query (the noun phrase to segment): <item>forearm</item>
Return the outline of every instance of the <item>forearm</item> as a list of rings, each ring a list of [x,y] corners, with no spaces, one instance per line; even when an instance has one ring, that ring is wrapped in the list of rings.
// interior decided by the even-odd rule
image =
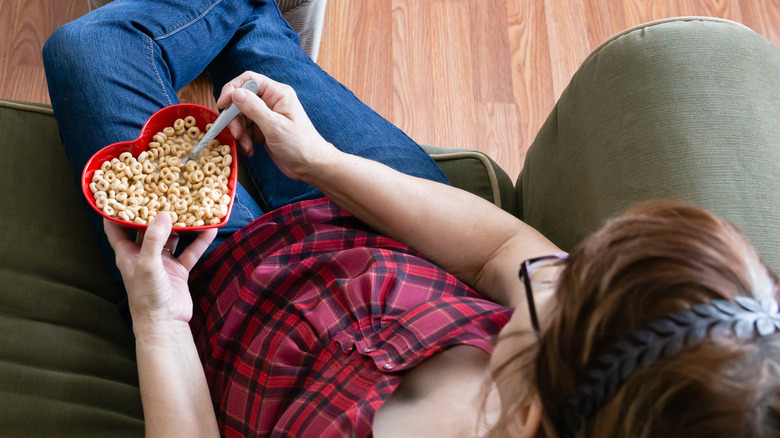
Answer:
[[[481,198],[462,190],[434,182],[405,175],[379,163],[339,152],[334,152],[312,167],[313,171],[305,176],[306,181],[321,189],[333,201],[381,233],[398,240],[421,252],[438,265],[487,296],[502,304],[512,304],[514,298],[506,293],[505,283],[498,278],[506,273],[487,272],[493,259],[503,254],[516,258],[517,267],[524,258],[549,253],[557,249],[540,234],[510,214]],[[520,241],[523,245],[511,245]]]
[[[188,324],[182,321],[135,325],[137,362],[147,437],[219,437],[219,432],[205,376]]]

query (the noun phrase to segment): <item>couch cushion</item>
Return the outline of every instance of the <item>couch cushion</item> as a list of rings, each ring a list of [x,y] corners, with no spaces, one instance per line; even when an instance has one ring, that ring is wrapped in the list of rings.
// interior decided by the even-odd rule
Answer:
[[[54,118],[49,107],[0,101],[0,132],[4,133],[0,182],[6,188],[0,195],[0,329],[4,339],[0,344],[0,423],[6,436],[49,436],[98,437],[143,435],[143,420],[133,345],[129,329],[118,314],[111,285],[107,277],[94,233],[90,227],[83,201],[65,157]]]

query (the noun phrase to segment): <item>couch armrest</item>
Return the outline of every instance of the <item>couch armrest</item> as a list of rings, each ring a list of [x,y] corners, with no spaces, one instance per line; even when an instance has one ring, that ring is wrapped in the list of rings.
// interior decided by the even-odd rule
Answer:
[[[497,206],[512,214],[518,216],[517,199],[515,195],[513,183],[505,171],[486,154],[475,150],[444,147],[439,146],[423,145],[423,149],[434,159],[450,181],[452,185],[475,194],[493,203]]]

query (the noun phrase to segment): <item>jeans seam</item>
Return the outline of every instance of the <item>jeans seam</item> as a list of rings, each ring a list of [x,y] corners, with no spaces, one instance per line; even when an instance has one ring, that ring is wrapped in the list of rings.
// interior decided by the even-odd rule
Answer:
[[[154,60],[154,52],[153,47],[154,41],[150,36],[149,40],[150,58],[152,67],[154,71],[156,77],[161,87],[161,90],[165,98],[169,105],[173,105],[165,89],[165,85],[160,75]]]
[[[199,15],[188,22],[173,30],[165,34],[158,37],[154,37],[155,41],[163,39],[168,37],[180,31],[193,24],[202,18],[211,10],[217,5],[222,2],[222,0],[218,0],[206,9]]]
[[[238,198],[236,204],[246,211],[247,214],[250,218],[252,222],[253,220],[254,222],[255,218],[252,213]]]

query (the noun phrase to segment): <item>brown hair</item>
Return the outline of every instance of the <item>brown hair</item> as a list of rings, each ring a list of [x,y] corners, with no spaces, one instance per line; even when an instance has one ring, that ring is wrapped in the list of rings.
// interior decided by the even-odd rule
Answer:
[[[635,207],[590,236],[572,251],[558,287],[556,307],[540,341],[531,349],[521,352],[501,369],[500,373],[518,373],[527,390],[519,390],[517,406],[503,409],[503,421],[536,390],[543,406],[543,418],[538,437],[556,437],[566,399],[585,380],[588,367],[613,344],[673,312],[718,299],[730,300],[737,296],[777,299],[778,279],[763,263],[736,227],[704,210],[668,201],[655,201]],[[780,436],[780,334],[756,339],[740,340],[732,336],[707,339],[691,347],[686,347],[677,355],[633,372],[618,391],[592,418],[586,419],[574,436],[579,437],[761,437]]]

